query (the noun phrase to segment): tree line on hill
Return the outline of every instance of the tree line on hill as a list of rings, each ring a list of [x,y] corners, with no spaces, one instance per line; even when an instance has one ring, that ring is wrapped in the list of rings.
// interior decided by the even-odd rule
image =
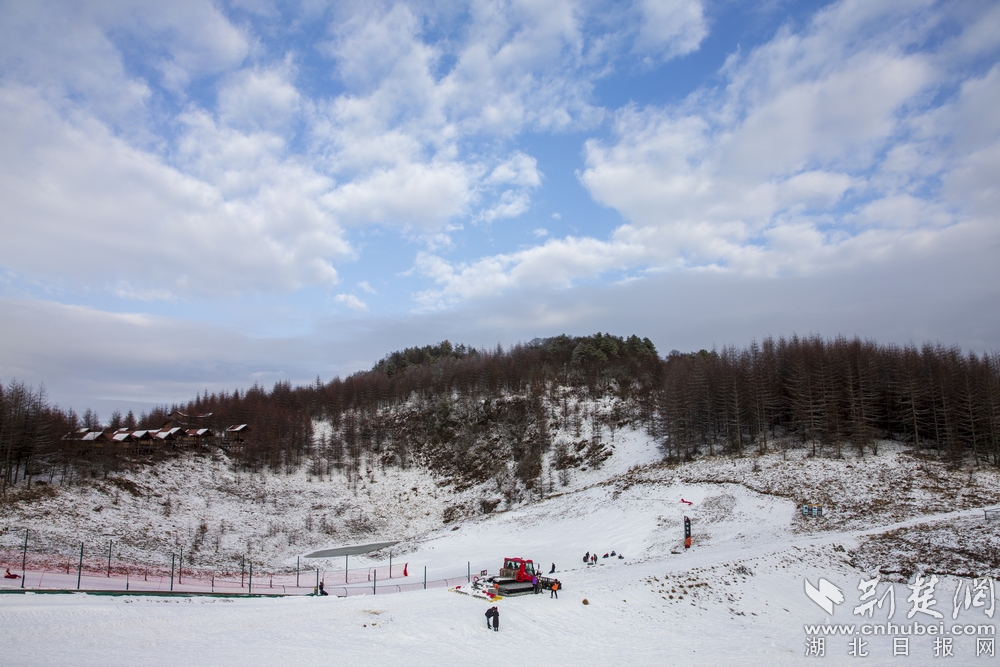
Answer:
[[[246,434],[229,453],[247,470],[294,471],[307,464],[311,474],[324,475],[343,469],[356,476],[366,464],[430,466],[460,485],[494,479],[505,496],[542,487],[542,457],[550,450],[556,475],[571,467],[597,465],[610,454],[604,435],[624,427],[643,428],[659,440],[665,459],[680,460],[718,453],[740,455],[793,445],[839,454],[845,446],[874,452],[885,438],[908,442],[956,462],[1000,465],[1000,353],[978,355],[936,344],[902,347],[857,339],[808,337],[770,338],[741,347],[660,356],[649,339],[598,333],[588,337],[558,336],[491,350],[442,343],[390,353],[367,371],[304,386],[279,381],[269,390],[257,385],[242,391],[205,393],[182,405],[158,408],[137,417],[115,413],[106,425],[89,409],[82,417],[49,404],[43,391],[14,380],[0,386],[0,484],[4,492],[18,484],[103,474],[168,452],[138,455],[124,447],[87,448],[62,437],[75,428],[158,428],[178,409],[190,414],[212,413],[197,423],[220,433],[230,424],[248,423]],[[554,427],[571,434],[571,442],[552,442]]]

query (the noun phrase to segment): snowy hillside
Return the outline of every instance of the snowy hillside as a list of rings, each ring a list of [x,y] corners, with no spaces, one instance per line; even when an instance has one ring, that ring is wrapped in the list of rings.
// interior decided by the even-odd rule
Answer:
[[[70,557],[81,540],[115,539],[116,560],[168,559],[172,548],[183,546],[195,566],[232,567],[244,552],[275,570],[293,567],[296,557],[318,548],[382,540],[403,540],[391,550],[395,560],[408,563],[412,580],[424,567],[443,576],[497,569],[505,556],[523,556],[555,568],[564,588],[558,601],[546,594],[502,599],[500,633],[483,634],[485,602],[441,589],[365,597],[329,598],[239,599],[0,595],[0,626],[4,655],[23,665],[242,664],[458,665],[473,662],[537,665],[629,662],[635,664],[802,664],[808,637],[803,624],[863,622],[850,608],[858,604],[858,581],[882,568],[881,587],[896,581],[894,622],[906,622],[908,583],[914,572],[939,575],[936,606],[950,622],[958,588],[975,576],[999,577],[997,523],[984,524],[981,508],[1000,504],[1000,476],[994,468],[957,469],[886,442],[877,454],[809,457],[810,449],[780,449],[758,457],[707,457],[683,464],[662,464],[655,443],[642,431],[621,429],[608,444],[611,454],[599,467],[581,466],[540,494],[508,506],[494,481],[459,491],[423,469],[366,466],[361,477],[311,476],[306,468],[289,475],[235,473],[222,454],[187,453],[156,468],[56,490],[50,496],[14,505],[4,518],[6,528],[31,526],[35,548]],[[829,616],[803,592],[804,578],[814,584],[822,577],[840,588],[847,600]],[[849,636],[825,636],[826,663],[847,663]],[[913,637],[907,665],[934,661],[932,637]],[[866,650],[883,665],[893,661],[891,637],[870,637]],[[963,665],[975,660],[976,637],[953,636],[952,649]],[[959,610],[968,623],[996,625],[980,605]],[[804,518],[797,509],[803,501],[824,505],[823,518]],[[385,563],[388,552],[356,557],[357,567]],[[683,516],[693,519],[693,547],[683,549]],[[584,551],[602,555],[613,551],[624,556],[583,565]],[[325,578],[335,582],[339,560],[321,562]],[[19,537],[10,529],[3,537],[9,560]],[[919,615],[914,621],[934,624],[936,619]]]
[[[297,556],[332,545],[398,540],[414,540],[445,524],[450,528],[472,518],[532,502],[541,495],[558,495],[618,477],[635,466],[654,464],[660,457],[654,442],[643,432],[623,428],[600,446],[610,456],[594,469],[584,460],[557,475],[551,468],[553,453],[544,458],[542,476],[548,486],[531,495],[521,488],[511,503],[512,475],[457,489],[450,480],[417,465],[404,469],[365,459],[355,473],[349,469],[316,475],[315,466],[304,465],[290,473],[244,473],[220,450],[180,450],[165,461],[64,485],[35,486],[23,501],[10,504],[1,524],[0,548],[19,551],[24,528],[31,529],[31,556],[40,563],[57,564],[76,555],[82,541],[88,551],[106,549],[109,539],[114,542],[114,559],[123,563],[168,567],[171,556],[183,550],[188,566],[238,571],[241,558],[249,558],[277,573],[294,567]],[[575,441],[591,442],[590,424],[582,424],[576,434],[555,430],[554,446]],[[317,440],[329,433],[325,424],[316,424]]]

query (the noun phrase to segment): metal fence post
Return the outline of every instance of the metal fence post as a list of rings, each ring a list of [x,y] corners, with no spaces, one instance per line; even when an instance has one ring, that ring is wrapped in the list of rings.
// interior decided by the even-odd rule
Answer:
[[[252,560],[249,564],[249,569],[248,590],[248,594],[252,594]]]
[[[109,549],[108,562],[107,577],[110,578],[111,571],[111,567],[112,551],[113,540],[109,540]]]
[[[391,580],[392,576],[392,561],[391,550],[389,553],[389,577]]]
[[[171,564],[170,579],[170,591],[173,591],[173,583],[174,575],[175,561],[176,555],[172,554]]]
[[[377,594],[376,593],[377,579],[377,568],[374,572],[373,581],[373,595]]]
[[[317,595],[319,594],[318,589],[319,591],[319,576],[320,574],[318,566],[316,568],[316,585],[314,590],[314,594]]]
[[[25,539],[22,557],[22,567],[21,588],[25,588],[26,570],[26,553],[28,538],[29,529],[26,529],[25,534]]]
[[[245,583],[245,555],[241,555],[241,588],[243,588]]]
[[[426,590],[427,586],[427,567],[425,564],[424,568],[423,585],[424,590]]]
[[[349,583],[348,579],[349,575],[349,555],[345,555],[345,584]]]
[[[300,587],[299,586],[299,580],[300,562],[300,558],[301,557],[297,556],[296,571],[296,588]]]
[[[78,565],[78,575],[77,590],[81,589],[80,588],[82,567],[83,553],[84,545],[81,541],[79,564]]]
[[[467,562],[467,582],[471,584],[471,562]]]
[[[183,554],[183,550],[181,547],[178,562],[178,584],[182,584],[182,570]]]

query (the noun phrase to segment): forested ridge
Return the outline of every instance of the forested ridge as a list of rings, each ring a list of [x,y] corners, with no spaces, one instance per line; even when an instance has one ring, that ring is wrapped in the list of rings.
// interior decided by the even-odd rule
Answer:
[[[139,416],[115,412],[105,424],[89,409],[82,415],[50,405],[44,391],[13,379],[0,386],[0,480],[5,496],[11,487],[30,487],[32,482],[63,483],[150,462],[170,454],[169,448],[140,454],[125,447],[86,447],[62,437],[76,428],[159,428],[176,409],[191,415],[212,413],[197,422],[220,434],[232,424],[248,424],[241,442],[228,444],[234,464],[248,470],[293,471],[306,464],[314,474],[355,473],[364,465],[427,466],[461,486],[495,478],[508,497],[555,484],[561,470],[598,464],[610,454],[607,438],[623,427],[646,429],[660,443],[665,459],[677,460],[715,454],[741,455],[794,445],[835,456],[846,447],[872,452],[886,438],[909,443],[960,464],[1000,466],[1000,353],[976,354],[941,345],[899,346],[858,339],[809,337],[766,338],[751,345],[661,356],[648,338],[599,334],[584,337],[558,336],[491,350],[442,343],[392,352],[367,371],[295,388],[287,382],[200,395],[183,405],[165,406]],[[572,437],[554,440],[550,433],[558,428]],[[542,461],[549,454],[546,480]]]

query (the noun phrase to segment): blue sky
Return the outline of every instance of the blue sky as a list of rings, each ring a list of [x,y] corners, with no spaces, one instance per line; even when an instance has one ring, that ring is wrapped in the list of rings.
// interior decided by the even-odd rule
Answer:
[[[187,399],[197,391],[348,374],[396,348],[448,340],[489,347],[555,334],[603,331],[648,336],[664,351],[739,344],[767,335],[858,335],[901,344],[934,340],[976,351],[1000,349],[1000,219],[1000,6],[990,2],[705,2],[693,0],[378,3],[249,1],[0,3],[0,378],[44,383],[59,404],[104,409]]]

